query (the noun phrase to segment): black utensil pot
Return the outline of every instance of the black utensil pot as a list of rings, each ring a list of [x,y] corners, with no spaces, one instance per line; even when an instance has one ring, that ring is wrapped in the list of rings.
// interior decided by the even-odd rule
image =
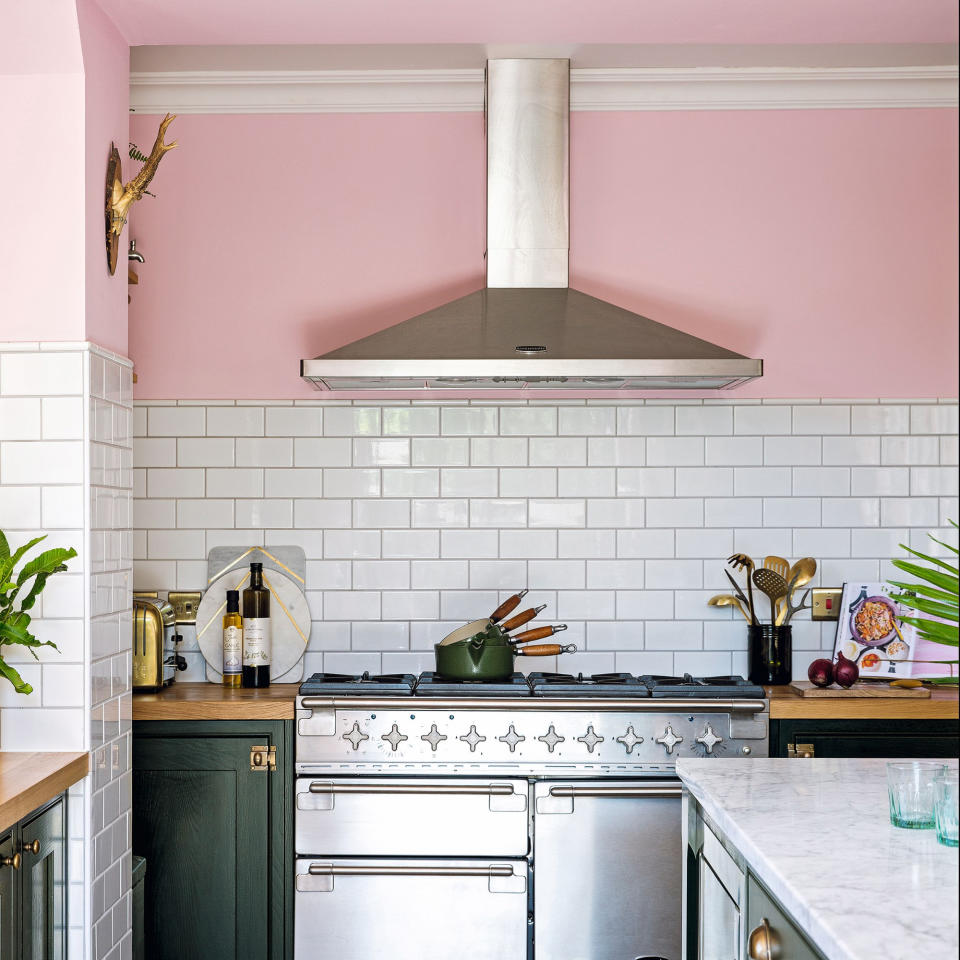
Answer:
[[[788,685],[792,679],[792,626],[748,625],[749,680],[753,683],[771,685]]]

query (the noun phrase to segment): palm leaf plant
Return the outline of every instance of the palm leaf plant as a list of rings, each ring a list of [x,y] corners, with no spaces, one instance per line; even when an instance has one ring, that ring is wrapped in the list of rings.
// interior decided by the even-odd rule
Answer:
[[[960,606],[960,573],[956,564],[921,552],[901,544],[901,548],[925,563],[920,563],[907,559],[892,559],[893,565],[917,580],[913,582],[889,580],[890,584],[902,592],[892,597],[903,607],[913,611],[917,614],[902,616],[901,620],[914,626],[921,638],[954,648],[958,648],[958,610]],[[929,538],[957,556],[958,548],[931,536]],[[932,683],[958,684],[958,676],[935,678]],[[951,672],[958,659],[937,661],[951,664]],[[950,519],[950,524],[957,530],[958,524]]]
[[[0,529],[0,676],[9,680],[18,694],[30,694],[33,686],[24,681],[16,669],[4,660],[3,647],[13,644],[25,646],[37,660],[36,648],[42,646],[58,647],[50,641],[39,641],[29,630],[31,616],[27,611],[32,609],[51,575],[67,570],[66,561],[78,555],[74,548],[54,548],[43,551],[23,563],[18,572],[16,568],[30,550],[44,540],[45,536],[33,538],[12,552],[5,534]]]

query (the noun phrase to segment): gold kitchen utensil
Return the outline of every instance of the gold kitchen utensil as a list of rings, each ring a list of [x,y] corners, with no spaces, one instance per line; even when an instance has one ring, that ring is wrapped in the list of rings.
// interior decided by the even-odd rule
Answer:
[[[752,622],[750,616],[739,600],[735,596],[728,594],[721,594],[711,597],[708,601],[708,605],[720,607],[731,606],[735,606],[745,618],[748,623]]]
[[[746,575],[749,601],[750,621],[753,624],[758,623],[753,600],[752,581],[752,573],[755,568],[755,564],[751,557],[743,553],[736,553],[727,558],[727,563],[739,571],[746,570]]]
[[[804,586],[811,581],[816,574],[817,570],[817,563],[815,559],[807,557],[798,560],[790,567],[789,574],[786,579],[790,582],[795,578],[794,589]]]
[[[791,574],[791,568],[789,562],[784,558],[773,555],[764,558],[763,566],[768,569],[772,570],[783,578],[785,582],[789,582]],[[778,614],[782,604],[778,602],[777,606]]]
[[[777,607],[778,601],[787,595],[787,584],[782,575],[767,567],[763,567],[754,570],[752,580],[759,590],[769,598],[771,609],[771,625],[776,625],[778,612]]]

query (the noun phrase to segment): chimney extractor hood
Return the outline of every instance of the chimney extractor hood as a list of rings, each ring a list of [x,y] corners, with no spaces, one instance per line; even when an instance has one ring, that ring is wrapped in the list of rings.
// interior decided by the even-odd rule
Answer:
[[[762,360],[745,357],[568,287],[569,217],[569,61],[565,59],[513,59],[487,61],[487,287],[301,364],[301,376],[322,389],[341,390],[539,388],[556,390],[649,389],[713,389],[730,387],[762,375]]]

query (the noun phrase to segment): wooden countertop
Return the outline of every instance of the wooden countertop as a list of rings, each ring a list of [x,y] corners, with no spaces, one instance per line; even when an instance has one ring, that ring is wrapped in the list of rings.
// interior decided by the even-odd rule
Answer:
[[[930,699],[898,698],[804,698],[785,686],[765,687],[770,703],[770,719],[958,719],[958,688],[949,689],[934,687]]]
[[[0,830],[4,830],[49,801],[72,785],[85,777],[89,771],[89,753],[48,752],[20,752],[2,751],[0,755]]]
[[[152,720],[293,719],[298,684],[274,684],[264,690],[226,688],[211,682],[176,683],[160,693],[133,695],[133,720]],[[889,698],[804,698],[784,687],[765,687],[770,703],[770,718],[778,719],[958,719],[958,693],[956,689],[933,688],[931,699]]]
[[[138,693],[133,696],[133,720],[217,720],[232,719],[285,720],[294,718],[294,702],[299,684],[274,684],[264,689],[227,688],[219,684],[203,682],[178,682],[158,693]]]

